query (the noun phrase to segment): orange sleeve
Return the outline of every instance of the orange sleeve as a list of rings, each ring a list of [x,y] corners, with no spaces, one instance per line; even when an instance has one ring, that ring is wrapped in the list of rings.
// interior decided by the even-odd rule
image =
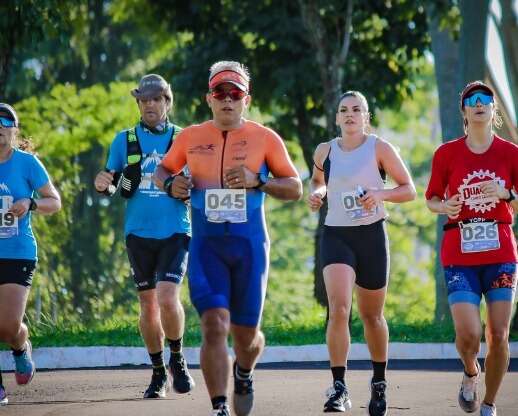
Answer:
[[[266,157],[265,157],[267,165],[274,177],[299,177],[298,173],[290,157],[283,141],[279,135],[272,130],[268,129],[266,140]]]
[[[178,135],[173,142],[169,150],[164,157],[161,163],[162,166],[173,174],[176,174],[180,172],[186,164],[187,162],[186,158],[187,152],[186,152],[189,133],[187,129],[183,129]]]

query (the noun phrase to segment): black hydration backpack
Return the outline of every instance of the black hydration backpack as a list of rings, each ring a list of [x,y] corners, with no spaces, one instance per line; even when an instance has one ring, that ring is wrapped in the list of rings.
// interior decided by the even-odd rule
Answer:
[[[142,152],[136,132],[136,127],[135,127],[127,131],[127,164],[122,173],[121,183],[121,196],[125,198],[131,198],[139,187],[142,177],[141,166],[142,156]],[[172,130],[170,139],[165,152],[167,152],[171,146],[174,139],[180,129],[177,130],[173,124],[171,127]]]

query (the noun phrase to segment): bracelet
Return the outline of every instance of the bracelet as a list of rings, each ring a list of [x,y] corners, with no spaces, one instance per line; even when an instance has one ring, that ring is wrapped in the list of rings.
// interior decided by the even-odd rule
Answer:
[[[172,192],[171,187],[172,189],[172,184],[176,176],[175,174],[174,176],[170,176],[164,181],[163,185],[164,189],[168,196],[173,198]]]

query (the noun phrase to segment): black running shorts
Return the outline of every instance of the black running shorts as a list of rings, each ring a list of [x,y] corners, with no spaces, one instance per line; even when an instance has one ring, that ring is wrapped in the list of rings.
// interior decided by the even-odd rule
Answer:
[[[0,285],[9,283],[18,284],[27,287],[31,286],[34,272],[36,267],[36,260],[14,259],[8,259],[2,258],[0,261]]]
[[[178,284],[182,282],[184,276],[187,268],[188,252],[190,238],[187,234],[179,233],[165,239],[142,238],[129,233],[126,238],[126,246],[134,280],[137,290],[143,290],[154,289],[158,281],[166,281]]]
[[[374,290],[382,288],[388,284],[389,264],[389,247],[385,221],[383,219],[372,224],[356,226],[325,226],[320,242],[320,254],[322,267],[332,264],[347,264],[355,270],[356,276],[356,284],[362,288]]]

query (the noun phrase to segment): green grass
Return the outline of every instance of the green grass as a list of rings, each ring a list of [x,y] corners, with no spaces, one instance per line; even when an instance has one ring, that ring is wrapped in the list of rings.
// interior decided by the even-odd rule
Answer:
[[[125,321],[109,321],[88,326],[80,324],[69,325],[65,324],[53,326],[39,324],[31,327],[31,340],[36,347],[73,346],[144,346],[138,330],[136,321],[128,320]],[[265,325],[263,329],[265,333],[268,345],[298,345],[321,344],[325,343],[324,320],[314,320],[309,322],[291,322],[274,325]],[[389,322],[391,342],[454,342],[454,333],[451,325],[440,325],[426,322],[415,324],[393,323]],[[201,341],[199,326],[190,324],[186,327],[185,346],[199,346]],[[354,319],[351,328],[351,337],[353,342],[364,342],[362,326],[360,320]],[[511,339],[518,342],[518,332],[513,332]]]

